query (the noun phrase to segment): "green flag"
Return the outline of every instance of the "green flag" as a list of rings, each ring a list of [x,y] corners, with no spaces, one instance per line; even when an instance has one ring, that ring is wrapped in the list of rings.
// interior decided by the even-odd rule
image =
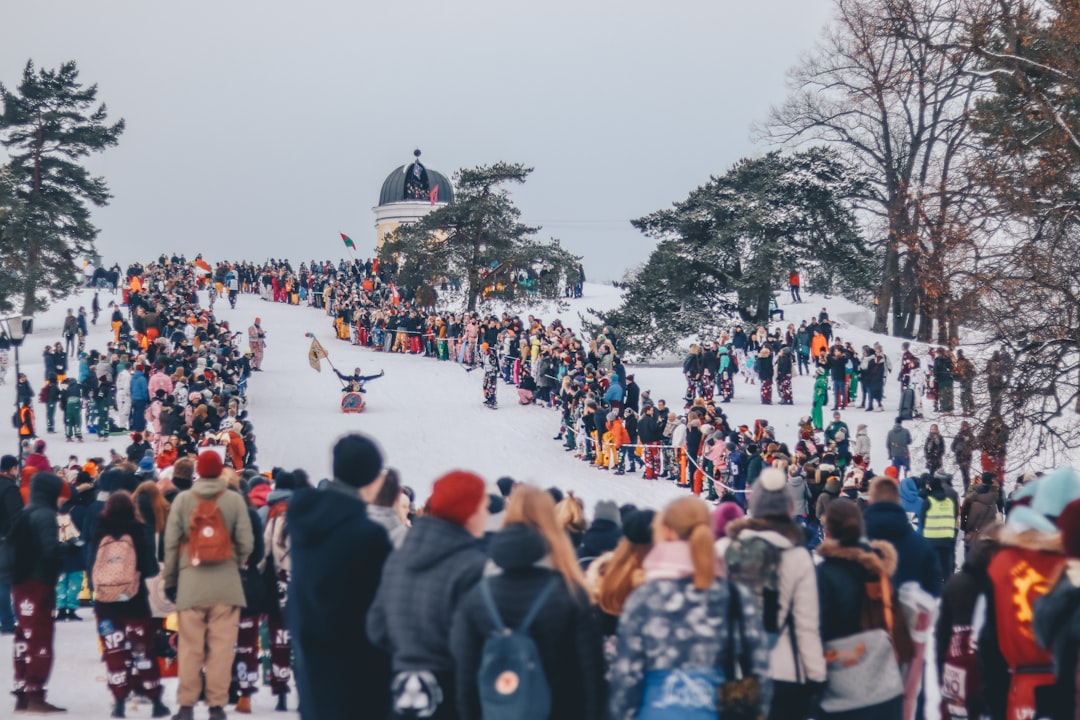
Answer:
[[[343,233],[340,233],[341,237],[343,240],[346,247],[351,249],[355,249],[355,244],[353,240]]]

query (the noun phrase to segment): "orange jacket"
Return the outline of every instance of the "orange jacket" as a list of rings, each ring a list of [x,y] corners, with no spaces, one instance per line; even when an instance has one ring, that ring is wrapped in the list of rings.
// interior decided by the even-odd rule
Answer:
[[[243,467],[243,460],[246,453],[246,447],[240,435],[233,431],[228,432],[229,439],[227,451],[227,455],[230,459],[235,470],[240,471]]]
[[[612,443],[617,449],[625,444],[629,444],[630,440],[629,435],[621,419],[617,419],[606,424],[612,438]]]

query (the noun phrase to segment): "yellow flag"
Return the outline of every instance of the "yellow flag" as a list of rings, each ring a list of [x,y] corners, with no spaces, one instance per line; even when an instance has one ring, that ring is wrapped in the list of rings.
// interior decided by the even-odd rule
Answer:
[[[312,338],[312,342],[308,354],[311,367],[321,372],[321,365],[320,360],[327,358],[327,353],[316,338]]]

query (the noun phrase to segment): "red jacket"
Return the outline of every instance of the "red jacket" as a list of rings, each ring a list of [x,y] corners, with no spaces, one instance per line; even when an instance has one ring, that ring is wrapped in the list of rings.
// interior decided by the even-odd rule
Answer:
[[[1005,530],[1000,538],[1004,546],[995,556],[987,569],[993,586],[994,618],[998,647],[1011,672],[1006,714],[1007,720],[1024,720],[1033,717],[1035,705],[1035,687],[1054,683],[1052,655],[1037,644],[1032,626],[1034,602],[1050,591],[1052,579],[1058,576],[1066,560],[1060,552],[1060,536],[1031,530],[1018,534]]]

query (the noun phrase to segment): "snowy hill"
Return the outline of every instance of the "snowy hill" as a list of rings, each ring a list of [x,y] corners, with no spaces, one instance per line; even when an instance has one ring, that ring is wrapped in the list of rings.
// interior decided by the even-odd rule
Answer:
[[[573,489],[590,506],[600,498],[656,506],[680,492],[666,483],[647,481],[630,474],[620,478],[586,466],[551,439],[559,429],[559,413],[536,406],[518,406],[515,388],[499,384],[499,410],[492,411],[482,407],[480,372],[466,372],[462,366],[413,356],[377,352],[336,339],[330,318],[317,309],[266,302],[253,295],[240,295],[235,311],[221,301],[215,307],[216,316],[242,331],[258,316],[268,336],[264,372],[254,374],[249,384],[249,411],[256,428],[259,466],[304,467],[316,480],[330,473],[330,448],[337,437],[352,430],[370,433],[383,445],[388,463],[400,470],[403,480],[424,499],[433,480],[455,466],[476,471],[493,483],[504,474],[540,485]],[[793,443],[797,418],[810,413],[813,380],[795,375],[793,385],[795,406],[760,406],[757,387],[736,380],[736,399],[724,409],[734,426],[765,419],[777,429],[779,439]],[[827,307],[836,325],[836,336],[857,346],[880,341],[895,365],[900,353],[899,340],[869,333],[870,312],[847,301],[809,296],[804,304],[783,304],[787,322],[797,323]],[[310,367],[306,355],[309,331],[324,345],[334,366],[345,372],[359,366],[366,375],[384,370],[387,376],[368,384],[366,412],[353,416],[340,412],[340,384],[327,366],[320,374]],[[84,292],[36,317],[35,330],[22,349],[22,367],[36,392],[42,384],[42,349],[59,338],[65,308],[90,305],[92,293]],[[867,423],[872,444],[872,468],[885,466],[884,439],[894,417],[898,396],[895,372],[886,383],[886,412],[845,411],[844,419],[852,428]],[[583,299],[567,301],[561,313],[550,307],[527,311],[547,321],[559,315],[567,326],[579,327],[578,317],[590,308],[609,308],[619,303],[619,291],[609,285],[587,284]],[[685,387],[678,367],[628,367],[641,387],[678,410]],[[61,463],[69,452],[83,458],[126,446],[128,438],[113,438],[104,443],[65,444],[60,434],[48,437],[50,460]],[[108,335],[106,310],[102,321],[91,329],[87,348],[104,348]],[[0,387],[0,405],[14,409],[14,357],[6,385]],[[8,425],[0,434],[0,443],[11,452],[17,448],[15,431]],[[921,440],[920,423],[915,424],[916,443]],[[103,307],[111,296],[101,294]]]
[[[435,478],[456,466],[478,472],[491,483],[504,474],[545,487],[555,485],[583,497],[590,513],[597,499],[657,507],[685,492],[664,481],[648,481],[635,474],[618,477],[588,466],[552,440],[559,427],[559,413],[535,406],[519,407],[514,387],[499,385],[499,410],[483,408],[480,372],[469,373],[455,363],[357,348],[336,339],[330,319],[319,310],[266,302],[253,295],[241,295],[235,311],[219,301],[214,311],[235,329],[245,329],[258,315],[268,336],[264,372],[254,374],[249,385],[249,410],[256,429],[259,466],[305,467],[315,480],[330,474],[330,449],[338,435],[353,431],[369,433],[380,441],[387,459],[423,500]],[[71,718],[103,718],[108,703],[104,667],[98,660],[92,622],[58,624],[57,659],[50,699],[72,709]],[[733,424],[751,424],[760,417],[775,426],[779,439],[793,444],[797,419],[810,413],[812,379],[794,377],[795,406],[760,406],[757,387],[736,380],[736,400],[723,408]],[[896,366],[901,341],[869,333],[870,312],[844,300],[809,297],[802,305],[783,304],[787,322],[797,323],[826,307],[837,325],[836,336],[857,346],[880,341]],[[332,364],[346,372],[359,365],[366,375],[385,369],[386,376],[368,384],[366,412],[349,416],[340,412],[340,384],[327,367],[319,374],[308,365],[309,331],[327,348]],[[66,307],[90,306],[92,293],[83,292],[36,318],[35,331],[22,348],[22,367],[36,392],[42,384],[42,349],[58,340]],[[885,436],[893,420],[899,394],[895,371],[886,382],[886,412],[847,411],[842,415],[852,428],[867,423],[872,444],[872,467],[879,470],[886,465]],[[685,388],[679,367],[630,367],[642,389],[679,410]],[[59,433],[47,436],[47,454],[54,463],[64,462],[70,453],[82,460],[127,446],[127,437],[68,444]],[[582,300],[571,301],[559,314],[567,325],[576,328],[588,308],[609,308],[619,303],[619,292],[611,286],[587,285]],[[290,717],[271,712],[273,697],[265,690],[254,697],[255,717]],[[0,407],[14,408],[14,356],[4,385],[0,387]],[[103,310],[103,320],[91,330],[87,348],[105,348],[108,312]],[[0,639],[0,677],[10,678],[10,637]],[[9,424],[0,434],[0,451],[15,452],[18,440]],[[925,422],[910,424],[917,444],[925,437]],[[547,322],[555,316],[554,307],[530,311]],[[147,707],[130,713],[130,717],[149,716]],[[165,696],[172,704],[175,696],[170,682]],[[921,451],[913,457],[916,470],[921,467]],[[100,295],[104,307],[111,296]]]

